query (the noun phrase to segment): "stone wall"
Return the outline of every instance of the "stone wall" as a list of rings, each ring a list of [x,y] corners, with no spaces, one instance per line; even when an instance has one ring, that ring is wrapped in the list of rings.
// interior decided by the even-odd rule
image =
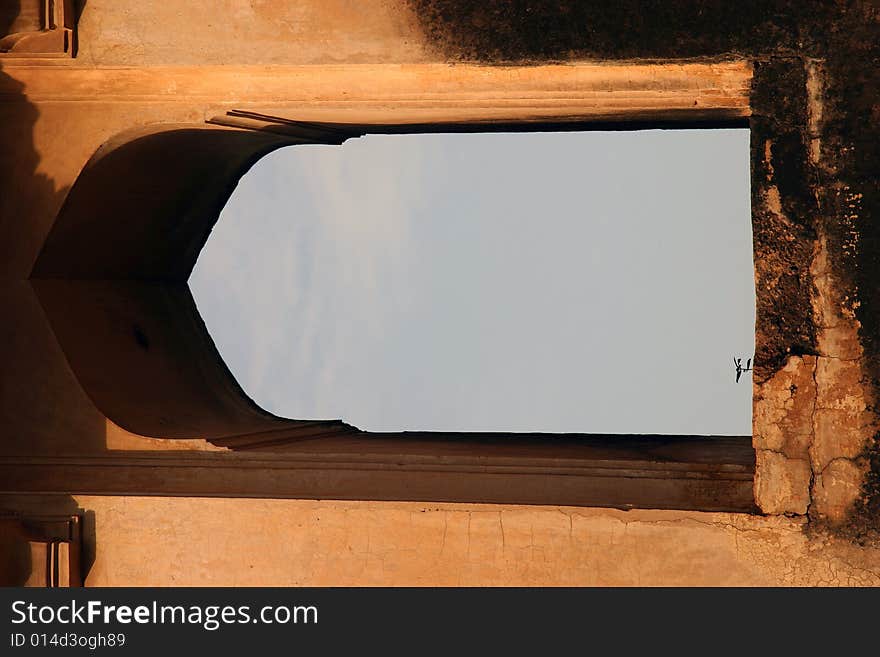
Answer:
[[[199,125],[248,98],[249,76],[287,80],[288,88],[261,98],[262,107],[313,119],[345,108],[345,98],[381,88],[388,94],[357,116],[379,118],[396,102],[405,102],[411,120],[421,102],[483,80],[503,78],[514,87],[543,65],[577,76],[574,64],[593,62],[638,66],[689,63],[724,66],[745,62],[753,69],[749,101],[757,311],[755,370],[754,443],[757,451],[756,500],[764,515],[369,502],[69,496],[62,506],[94,511],[96,552],[88,584],[876,584],[880,569],[875,543],[880,522],[880,445],[877,441],[877,392],[880,388],[880,189],[875,182],[880,162],[880,9],[875,2],[714,1],[640,2],[444,0],[342,2],[87,0],[81,12],[77,58],[33,60],[0,56],[0,304],[0,354],[7,370],[0,382],[1,454],[65,456],[147,449],[160,437],[131,435],[112,423],[82,389],[27,280],[70,190],[87,161],[102,146],[128,131],[164,125]],[[6,497],[8,508],[58,505],[60,499]],[[544,98],[563,98],[571,87],[546,88]],[[478,112],[478,100],[458,99],[456,108]],[[225,96],[203,90],[228,78]],[[402,101],[391,92],[405,81],[409,95]],[[203,449],[204,442],[177,443],[173,449]]]

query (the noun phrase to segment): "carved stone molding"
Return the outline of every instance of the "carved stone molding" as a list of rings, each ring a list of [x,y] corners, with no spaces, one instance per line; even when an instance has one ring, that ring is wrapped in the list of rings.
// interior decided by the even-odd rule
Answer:
[[[18,14],[7,28],[9,32],[5,34],[0,33],[0,58],[15,57],[71,57],[75,54],[76,40],[76,10],[74,0],[31,0],[30,3],[23,2]]]

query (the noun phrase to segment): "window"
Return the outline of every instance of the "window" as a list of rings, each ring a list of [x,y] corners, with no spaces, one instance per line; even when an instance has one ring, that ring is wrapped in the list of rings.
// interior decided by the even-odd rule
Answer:
[[[390,428],[427,427],[435,431],[365,431],[339,420],[287,419],[265,412],[244,394],[214,344],[222,341],[201,293],[202,318],[187,283],[216,222],[215,238],[236,221],[217,220],[242,175],[259,171],[285,145],[290,156],[314,152],[348,155],[352,144],[403,143],[410,139],[472,138],[578,138],[577,130],[661,127],[733,128],[745,125],[746,100],[736,96],[733,109],[714,110],[691,123],[663,114],[653,124],[635,110],[619,123],[502,121],[478,122],[440,111],[429,124],[313,122],[234,109],[210,119],[211,126],[149,126],[116,139],[97,152],[71,189],[32,272],[31,283],[70,364],[92,401],[119,426],[141,435],[166,439],[201,438],[232,451],[221,453],[174,452],[97,462],[71,473],[80,479],[67,487],[107,493],[130,492],[132,479],[146,464],[153,468],[152,493],[172,494],[518,503],[741,511],[754,512],[755,453],[749,435],[726,436],[722,426],[709,437],[685,434],[639,436],[615,427],[613,436],[587,424],[564,434],[536,433],[553,430],[536,414],[516,422],[517,432],[490,431],[506,418],[489,415],[482,425],[457,417],[466,430],[450,433],[420,417],[413,424],[388,415]],[[288,222],[260,247],[248,247],[219,270],[225,276],[247,263],[276,261],[269,248],[290,234]],[[713,160],[691,174],[684,195],[692,195],[705,174],[720,165]],[[738,279],[751,294],[751,263],[746,250]],[[724,354],[727,386],[732,386],[734,354]],[[221,304],[233,307],[231,288],[218,287]],[[564,280],[588,282],[604,277],[575,272]],[[703,229],[728,204],[711,205]],[[343,420],[367,424],[340,405]],[[620,132],[612,137],[686,133]],[[644,230],[633,230],[621,241],[644,239]],[[661,102],[680,102],[664,85]],[[285,351],[265,353],[284,366]],[[313,241],[307,252],[316,253],[329,242]],[[747,244],[748,221],[743,215],[740,234]],[[117,184],[120,169],[128,172],[125,186]],[[686,414],[695,404],[679,396]],[[628,418],[639,401],[617,414]],[[294,203],[305,208],[308,197],[303,193]],[[497,278],[509,280],[510,262]],[[663,149],[662,165],[667,169],[669,149]],[[729,133],[705,129],[701,136]],[[675,366],[664,358],[662,373]],[[621,179],[631,176],[633,168],[627,165]],[[540,215],[545,224],[561,218]],[[625,391],[638,392],[637,379]],[[253,219],[245,234],[261,224]],[[230,280],[242,282],[241,269]],[[202,319],[215,331],[213,341]],[[531,304],[545,301],[533,294]],[[277,184],[289,187],[289,176]],[[391,188],[402,188],[392,176]]]
[[[262,159],[240,182],[199,258],[190,282],[197,305],[223,358],[247,393],[261,406],[282,417],[342,419],[362,429],[379,432],[410,430],[638,434],[751,435],[751,388],[748,376],[736,383],[733,358],[750,359],[754,342],[754,296],[750,217],[748,129],[369,135],[338,146],[306,145],[279,150]]]

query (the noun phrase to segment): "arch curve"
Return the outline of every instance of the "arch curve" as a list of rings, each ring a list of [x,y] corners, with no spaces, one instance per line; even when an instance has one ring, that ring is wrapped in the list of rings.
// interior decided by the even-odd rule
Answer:
[[[357,430],[339,421],[286,420],[263,410],[246,395],[224,363],[204,325],[186,283],[200,251],[238,181],[264,154],[304,140],[265,132],[208,126],[160,126],[123,134],[104,144],[86,164],[64,203],[32,271],[31,281],[78,380],[97,407],[111,420],[126,429],[145,436],[168,438],[205,438],[230,447],[252,448],[334,433]]]
[[[31,277],[39,279],[126,280],[185,282],[210,231],[241,177],[262,157],[272,151],[295,142],[281,136],[262,132],[205,126],[171,126],[163,125],[121,134],[101,146],[85,166],[67,196],[33,269]]]

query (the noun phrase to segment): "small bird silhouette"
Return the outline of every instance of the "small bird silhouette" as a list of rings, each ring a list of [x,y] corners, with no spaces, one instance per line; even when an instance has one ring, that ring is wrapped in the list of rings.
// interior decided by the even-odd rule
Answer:
[[[743,373],[746,372],[752,371],[751,362],[752,364],[752,359],[750,358],[747,360],[745,368],[743,368],[742,363],[742,358],[738,358],[734,357],[733,360],[735,365],[736,371],[736,377],[735,382],[738,383]]]

